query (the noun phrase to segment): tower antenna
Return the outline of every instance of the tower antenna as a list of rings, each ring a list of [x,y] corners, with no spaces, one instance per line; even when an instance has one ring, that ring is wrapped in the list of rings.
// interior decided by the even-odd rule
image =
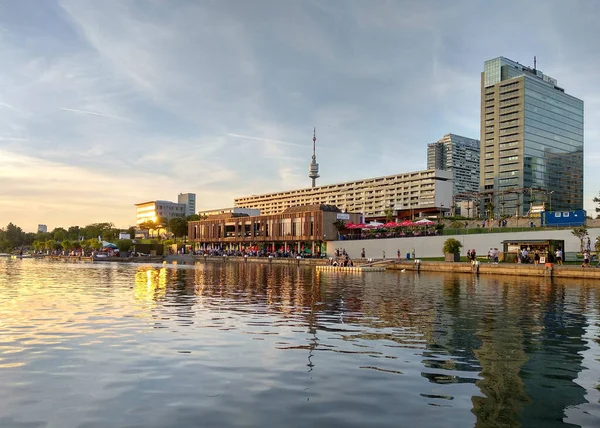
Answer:
[[[536,70],[536,66],[537,62],[536,60],[536,56],[534,56],[534,62],[533,69]]]
[[[313,131],[313,149],[312,160],[309,166],[309,175],[308,175],[312,180],[312,187],[316,187],[316,179],[320,177],[319,174],[319,166],[317,162],[316,161],[316,128],[314,128]]]

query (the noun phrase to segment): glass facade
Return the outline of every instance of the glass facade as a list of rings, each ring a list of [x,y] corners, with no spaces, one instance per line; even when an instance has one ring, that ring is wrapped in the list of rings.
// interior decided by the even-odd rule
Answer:
[[[480,188],[484,193],[482,202],[489,212],[499,214],[524,214],[531,209],[544,203],[547,209],[564,211],[583,209],[583,101],[567,94],[557,85],[557,81],[537,70],[507,59],[500,57],[485,62],[482,82],[481,145],[482,155]]]
[[[568,95],[543,82],[538,81],[534,78],[525,78],[524,151],[523,187],[544,189],[548,192],[552,191],[552,209],[562,211],[582,209],[583,201],[583,101]]]

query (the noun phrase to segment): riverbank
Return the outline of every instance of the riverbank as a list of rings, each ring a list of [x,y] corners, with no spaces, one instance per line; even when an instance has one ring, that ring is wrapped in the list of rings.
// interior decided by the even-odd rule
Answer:
[[[559,266],[554,264],[544,265],[530,265],[507,263],[482,263],[475,265],[465,262],[432,262],[422,261],[418,263],[403,261],[405,262],[395,262],[387,266],[387,269],[393,271],[399,271],[403,270],[421,272],[447,272],[469,274],[500,275],[531,276],[561,278],[575,278],[596,279],[600,280],[600,268],[591,267],[585,268],[574,265],[563,265]]]

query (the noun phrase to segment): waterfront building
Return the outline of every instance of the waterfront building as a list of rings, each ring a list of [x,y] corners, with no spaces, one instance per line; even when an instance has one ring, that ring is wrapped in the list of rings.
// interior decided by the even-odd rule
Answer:
[[[196,213],[196,194],[192,193],[180,193],[178,196],[178,204],[186,204],[185,212],[185,216],[189,216]]]
[[[397,218],[409,218],[421,215],[438,215],[451,209],[453,185],[451,171],[429,169],[425,170],[366,179],[274,193],[236,198],[234,202],[235,207],[259,209],[262,214],[269,215],[281,213],[288,208],[295,206],[320,204],[335,205],[344,211],[362,213],[366,219],[385,218],[390,209]]]
[[[473,139],[453,134],[445,134],[443,138],[433,143],[428,144],[427,149],[427,169],[433,169],[444,170],[453,172],[453,193],[456,201],[464,199],[461,194],[478,192],[480,183],[480,140]]]
[[[135,204],[137,213],[136,222],[138,225],[147,221],[157,222],[159,218],[167,220],[176,217],[186,217],[186,205],[169,201],[157,200],[155,201],[151,201]]]
[[[541,202],[551,204],[553,209],[559,211],[579,210],[583,208],[583,155],[584,133],[583,128],[584,106],[583,101],[566,93],[564,89],[558,86],[557,80],[536,69],[535,58],[533,69],[503,57],[485,61],[481,79],[481,125],[480,188],[484,210],[490,214],[515,214],[522,215]]]
[[[47,230],[47,225],[43,224],[38,224],[38,233],[47,233],[48,229]]]
[[[335,224],[338,220],[347,222],[359,223],[361,219],[360,213],[343,213],[335,206],[317,204],[292,207],[286,209],[282,212],[275,214],[250,216],[227,213],[212,216],[204,220],[188,222],[188,239],[195,244],[195,248],[203,250],[215,249],[237,251],[253,248],[257,251],[263,250],[269,252],[281,251],[286,252],[290,251],[310,253],[314,255],[318,255],[326,253],[324,242],[338,239],[338,230]]]
[[[199,211],[198,214],[201,217],[208,217],[217,215],[230,214],[234,216],[244,216],[242,215],[251,216],[256,216],[260,215],[260,210],[256,209],[252,209],[236,207],[228,207],[230,208],[225,208],[206,210]]]

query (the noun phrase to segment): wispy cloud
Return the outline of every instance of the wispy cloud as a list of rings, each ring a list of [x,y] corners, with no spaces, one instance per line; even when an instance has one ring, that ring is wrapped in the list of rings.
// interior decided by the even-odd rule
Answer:
[[[126,118],[112,115],[98,112],[70,108],[60,107],[59,110],[67,111],[72,112],[89,115],[104,117],[117,120],[126,121],[131,121],[131,119]]]
[[[244,135],[228,133],[226,135],[231,137],[245,139],[265,142],[288,146],[303,147],[308,147],[305,145],[298,144],[280,141],[270,139],[261,137],[256,137]]]
[[[120,0],[49,0],[32,9],[17,1],[3,3],[0,21],[0,63],[12,65],[0,68],[0,156],[10,156],[10,170],[19,175],[18,163],[28,175],[17,180],[5,176],[0,187],[0,225],[22,218],[29,205],[56,206],[67,191],[80,183],[92,183],[89,197],[83,189],[72,202],[78,210],[67,220],[83,224],[100,215],[126,226],[134,220],[133,204],[141,199],[173,199],[180,190],[197,192],[199,208],[231,205],[234,197],[309,186],[306,169],[312,153],[312,127],[317,127],[317,152],[322,184],[417,170],[426,167],[426,144],[449,132],[479,139],[480,75],[484,60],[502,54],[524,63],[536,53],[546,73],[557,78],[566,91],[585,99],[586,171],[592,171],[599,161],[593,145],[600,134],[600,96],[594,72],[600,65],[593,37],[600,4],[581,2],[574,8],[559,0],[532,0],[524,6],[515,0],[474,8],[472,0],[457,0],[447,5],[443,2],[335,2],[318,0],[294,3],[263,0],[248,2],[124,2]],[[58,208],[36,210],[23,226],[34,229],[37,222],[64,224],[64,212],[73,212],[64,205]],[[586,205],[598,188],[593,174],[586,174]],[[502,23],[503,30],[481,40],[472,36]],[[114,211],[99,210],[100,201],[121,206]],[[523,12],[516,17],[510,13],[516,6]],[[470,25],[456,26],[457,19]],[[9,170],[3,164],[0,175]]]

